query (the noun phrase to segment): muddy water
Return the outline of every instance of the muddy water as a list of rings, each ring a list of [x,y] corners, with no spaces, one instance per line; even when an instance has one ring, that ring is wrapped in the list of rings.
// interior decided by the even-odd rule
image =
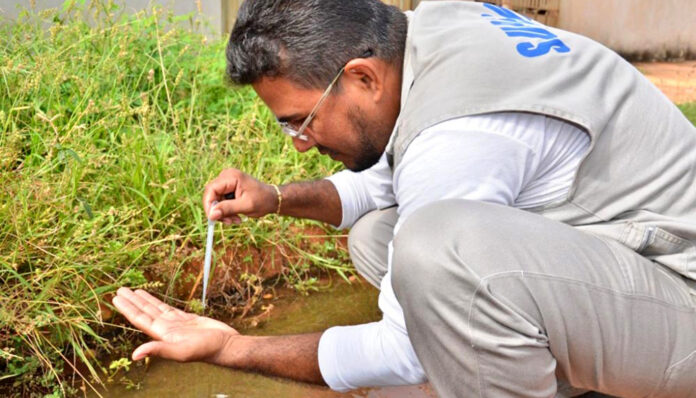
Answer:
[[[326,398],[331,397],[406,398],[428,398],[437,396],[427,385],[377,389],[364,389],[344,394],[334,392],[327,388],[298,383],[199,363],[186,364],[154,359],[146,370],[142,365],[134,368],[125,376],[134,383],[139,384],[140,388],[127,390],[123,385],[111,385],[108,392],[102,392],[105,397],[147,398],[194,397],[251,397]],[[278,299],[266,301],[273,306],[267,314],[258,319],[258,326],[252,328],[238,327],[244,334],[263,335],[291,334],[320,331],[330,326],[355,324],[373,321],[380,318],[377,302],[378,291],[365,282],[356,281],[351,285],[341,282],[326,290],[306,297],[280,292]]]

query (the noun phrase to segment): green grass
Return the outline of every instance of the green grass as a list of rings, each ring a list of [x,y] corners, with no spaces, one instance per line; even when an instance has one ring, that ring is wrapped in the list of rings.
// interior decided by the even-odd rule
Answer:
[[[268,182],[278,183],[322,177],[340,166],[314,154],[299,155],[279,131],[268,111],[249,88],[229,88],[224,82],[224,42],[207,42],[188,28],[197,26],[193,16],[175,18],[159,9],[125,18],[111,2],[96,2],[86,11],[72,6],[77,2],[69,0],[62,9],[24,15],[17,24],[0,25],[0,282],[0,395],[75,394],[83,376],[94,385],[109,376],[94,356],[121,355],[129,348],[122,337],[123,325],[114,325],[108,316],[110,295],[120,286],[146,287],[172,297],[178,282],[188,277],[182,267],[193,258],[201,258],[205,225],[200,199],[204,184],[224,168],[234,166]],[[218,252],[251,246],[266,250],[283,247],[286,281],[300,289],[311,287],[308,271],[316,268],[348,271],[345,254],[330,241],[309,245],[293,225],[304,226],[308,223],[272,216],[262,220],[248,220],[239,227],[220,227],[216,236]],[[254,302],[261,281],[251,275],[239,280],[241,306]],[[696,103],[680,107],[696,123]],[[97,21],[91,26],[83,22],[88,19]]]
[[[679,107],[681,110],[690,121],[695,125],[696,125],[696,102],[691,103],[683,104],[679,105]]]
[[[121,354],[125,348],[106,336],[115,336],[121,325],[112,325],[104,316],[110,305],[107,298],[120,286],[147,287],[172,296],[186,262],[202,256],[205,220],[200,203],[203,186],[223,168],[234,166],[268,182],[279,183],[325,176],[340,166],[316,155],[299,155],[278,130],[269,112],[249,88],[229,88],[224,81],[224,42],[208,42],[189,28],[197,26],[193,16],[175,18],[160,9],[124,18],[111,2],[96,2],[84,11],[69,1],[60,9],[25,15],[16,23],[0,25],[0,279],[3,287],[0,291],[0,395],[74,394],[83,377],[97,384],[106,374],[94,355]],[[317,267],[347,272],[346,255],[331,243],[307,247],[301,235],[288,230],[296,221],[272,216],[262,220],[248,220],[240,227],[220,227],[217,236],[218,250],[250,246],[265,248],[281,245],[287,253],[285,274],[287,281],[301,288],[311,282],[306,271]],[[250,291],[257,292],[258,278],[243,278]],[[91,26],[82,21],[98,21]]]

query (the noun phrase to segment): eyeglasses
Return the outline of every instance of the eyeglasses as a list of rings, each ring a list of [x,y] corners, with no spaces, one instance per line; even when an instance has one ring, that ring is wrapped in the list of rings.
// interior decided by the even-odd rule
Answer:
[[[321,105],[328,96],[345,69],[345,64],[333,79],[309,114],[305,119],[298,129],[296,129],[292,126],[291,122],[283,121],[276,119],[283,132],[291,137],[299,139],[306,142],[309,138],[303,134],[305,129],[306,129],[313,119],[318,111]],[[367,50],[360,58],[367,58],[372,56],[372,50]]]

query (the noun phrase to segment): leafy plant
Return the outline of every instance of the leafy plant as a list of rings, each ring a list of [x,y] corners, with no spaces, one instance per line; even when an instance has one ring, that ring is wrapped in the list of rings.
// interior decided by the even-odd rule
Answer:
[[[121,319],[113,314],[110,298],[120,286],[145,287],[179,303],[189,300],[179,287],[190,286],[195,277],[189,269],[194,260],[201,258],[205,224],[200,201],[203,185],[226,167],[236,167],[273,184],[330,175],[340,166],[315,154],[300,156],[277,129],[274,118],[249,88],[231,88],[224,81],[224,41],[209,39],[195,32],[202,28],[196,15],[175,16],[157,7],[130,16],[114,1],[67,0],[57,9],[23,12],[15,23],[0,24],[0,263],[0,368],[0,395],[72,394],[74,380],[96,389],[103,381],[98,356],[119,355],[129,347],[112,343],[126,331]],[[335,244],[310,249],[303,242],[290,240],[288,230],[313,224],[271,216],[263,220],[247,220],[240,226],[220,227],[216,236],[217,259],[237,249],[251,247],[260,252],[278,251],[282,256],[283,276],[293,285],[310,278],[319,268],[350,272],[346,259],[335,256]],[[262,276],[253,281],[230,281],[221,304],[248,309],[262,292]],[[219,300],[212,291],[208,302]]]

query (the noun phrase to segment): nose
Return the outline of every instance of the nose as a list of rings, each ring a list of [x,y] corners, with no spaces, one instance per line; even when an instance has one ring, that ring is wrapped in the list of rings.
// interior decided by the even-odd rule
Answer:
[[[292,140],[294,146],[298,152],[303,153],[307,151],[316,145],[316,141],[310,136],[307,136],[307,140],[302,140],[296,137],[293,137]]]

